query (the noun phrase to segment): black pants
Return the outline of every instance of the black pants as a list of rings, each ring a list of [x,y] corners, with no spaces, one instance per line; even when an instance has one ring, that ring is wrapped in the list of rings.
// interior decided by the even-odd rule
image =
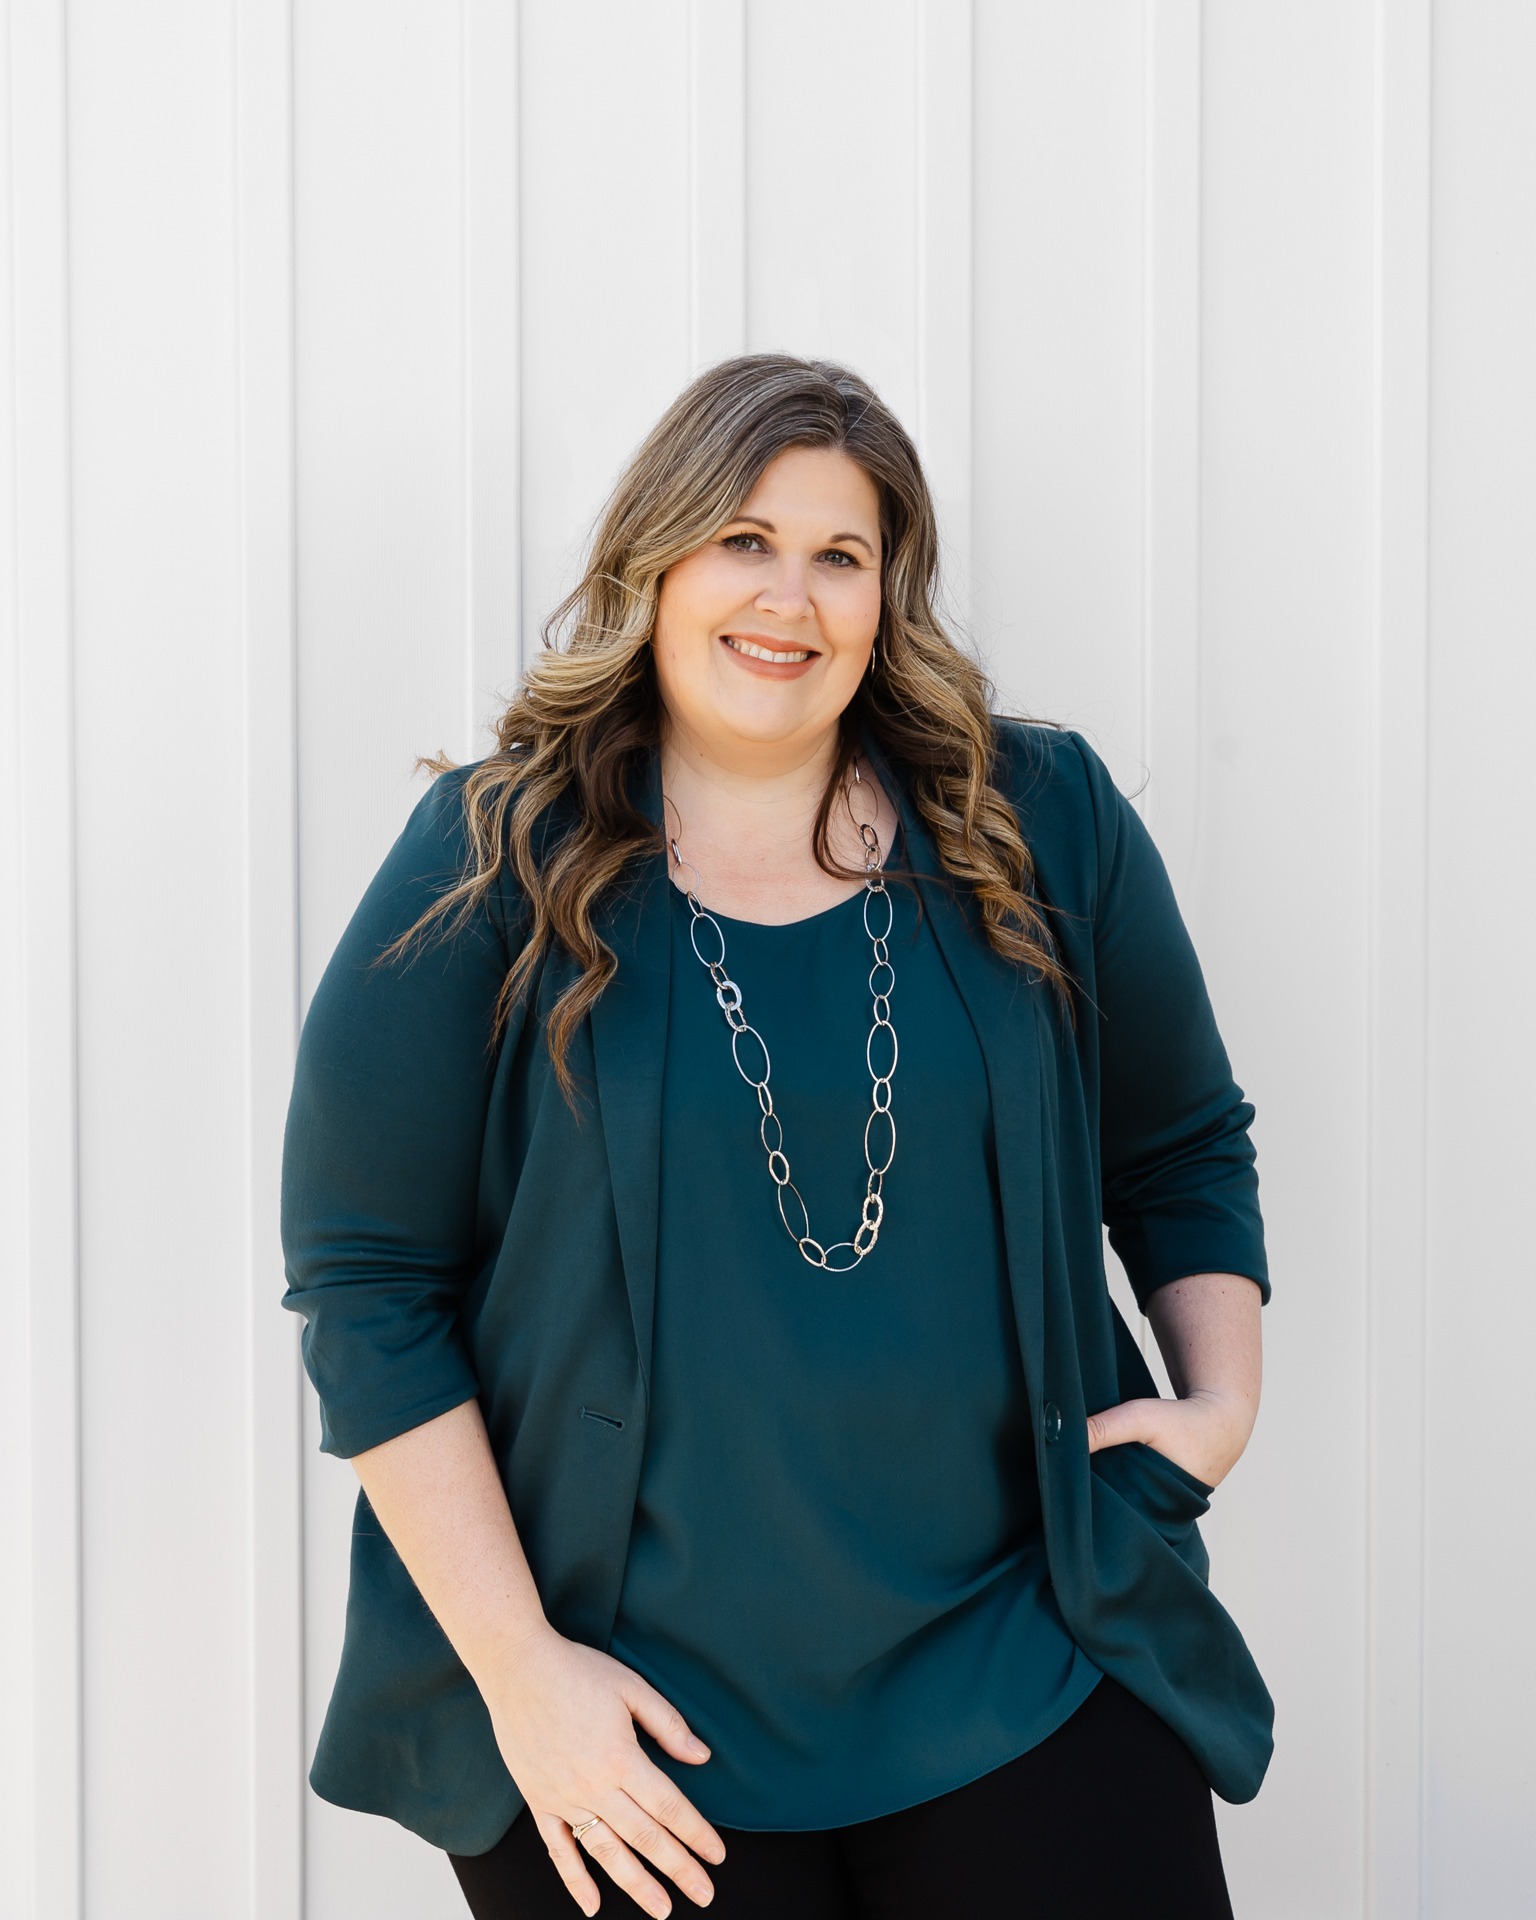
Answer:
[[[971,1920],[971,1916],[1043,1916],[1065,1920],[1232,1920],[1209,1787],[1189,1750],[1165,1722],[1107,1675],[1078,1710],[1036,1747],[956,1789],[902,1810],[840,1828],[805,1831],[751,1831],[715,1824],[727,1849],[723,1863],[703,1862],[717,1892],[702,1909],[649,1861],[644,1864],[671,1900],[671,1920],[708,1915],[729,1920]],[[489,1853],[449,1856],[475,1920],[570,1920],[582,1912],[560,1878],[534,1820],[523,1810]],[[588,1868],[600,1891],[602,1920],[645,1914],[589,1855]]]

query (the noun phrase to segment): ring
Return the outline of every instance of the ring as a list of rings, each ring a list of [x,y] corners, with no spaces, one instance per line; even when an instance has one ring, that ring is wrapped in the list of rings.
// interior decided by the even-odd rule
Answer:
[[[573,1838],[579,1840],[582,1834],[589,1828],[600,1822],[602,1816],[594,1816],[576,1825],[571,1828]]]

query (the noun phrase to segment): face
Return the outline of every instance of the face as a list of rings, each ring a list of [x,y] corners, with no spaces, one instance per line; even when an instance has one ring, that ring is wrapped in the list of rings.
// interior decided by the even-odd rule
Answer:
[[[874,483],[848,455],[836,449],[796,447],[777,455],[760,477],[739,514],[706,543],[667,570],[661,582],[653,643],[658,684],[670,724],[721,764],[757,764],[804,755],[825,741],[866,671],[881,612],[879,501]]]

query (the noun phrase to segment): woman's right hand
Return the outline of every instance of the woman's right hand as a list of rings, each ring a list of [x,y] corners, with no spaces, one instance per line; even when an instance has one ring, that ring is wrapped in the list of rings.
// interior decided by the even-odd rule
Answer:
[[[717,1864],[726,1854],[721,1838],[670,1778],[642,1751],[633,1728],[636,1720],[670,1755],[697,1764],[709,1758],[677,1709],[639,1674],[604,1652],[567,1638],[546,1623],[518,1643],[495,1676],[482,1685],[500,1751],[566,1886],[586,1915],[597,1912],[601,1895],[582,1852],[590,1853],[634,1901],[659,1917],[670,1913],[670,1896],[635,1855],[643,1855],[701,1906],[713,1898],[714,1886],[688,1848]],[[599,1815],[577,1842],[570,1828]]]

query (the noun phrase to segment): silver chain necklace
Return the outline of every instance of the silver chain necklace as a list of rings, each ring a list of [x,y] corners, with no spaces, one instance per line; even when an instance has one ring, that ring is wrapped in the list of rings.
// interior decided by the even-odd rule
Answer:
[[[873,1021],[866,1045],[866,1063],[872,1079],[872,1107],[864,1128],[864,1153],[868,1174],[860,1223],[852,1239],[824,1246],[811,1235],[807,1207],[791,1178],[780,1119],[775,1110],[769,1083],[771,1064],[766,1043],[744,1015],[740,988],[725,971],[725,940],[718,922],[701,904],[693,887],[683,888],[691,916],[689,936],[692,949],[714,983],[716,999],[731,1030],[731,1053],[738,1073],[756,1093],[760,1110],[759,1133],[775,1188],[779,1217],[807,1262],[830,1272],[851,1272],[875,1247],[884,1215],[883,1182],[894,1158],[896,1134],[891,1107],[891,1081],[897,1065],[897,1037],[889,1017],[895,977],[887,946],[895,913],[881,869],[882,849],[872,823],[857,823],[865,854],[863,921],[875,958],[868,977],[873,1004]],[[743,1035],[755,1040],[763,1055],[763,1073],[759,1080],[742,1064],[741,1049]],[[881,1028],[890,1034],[891,1060],[885,1072],[877,1071],[873,1051]],[[698,869],[682,858],[677,838],[669,839],[674,873],[686,866],[698,877]],[[716,949],[713,960],[700,947],[700,928],[711,928]],[[877,919],[883,903],[884,927],[878,933],[870,923],[873,902]],[[877,1165],[871,1134],[886,1151]],[[878,1130],[882,1119],[888,1136],[880,1142]],[[786,1209],[786,1193],[793,1195],[793,1212]],[[861,782],[856,761],[853,780]]]

